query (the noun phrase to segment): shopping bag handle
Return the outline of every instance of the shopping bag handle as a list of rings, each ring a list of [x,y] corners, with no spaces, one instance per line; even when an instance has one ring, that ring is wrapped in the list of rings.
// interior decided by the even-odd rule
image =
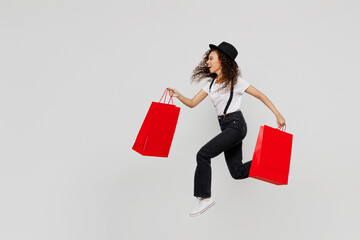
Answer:
[[[165,103],[167,95],[168,89],[170,88],[166,88],[159,102],[161,102],[161,101],[164,96],[165,93],[164,103]],[[170,96],[169,102],[167,103],[168,105],[171,99],[172,102],[172,106],[173,104],[173,99],[172,98],[174,97]]]
[[[278,128],[279,130],[286,132],[286,124],[284,124],[284,126],[280,128]],[[283,128],[285,129],[283,130]],[[284,128],[285,127],[285,128]]]

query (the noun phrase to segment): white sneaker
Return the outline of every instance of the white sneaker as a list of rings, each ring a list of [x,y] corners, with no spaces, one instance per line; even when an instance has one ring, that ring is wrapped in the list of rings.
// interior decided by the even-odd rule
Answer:
[[[215,203],[214,199],[210,197],[211,198],[204,199],[197,197],[199,199],[199,203],[198,204],[195,208],[195,209],[190,212],[190,216],[193,217],[197,216],[201,214],[207,210],[208,209],[215,204]]]

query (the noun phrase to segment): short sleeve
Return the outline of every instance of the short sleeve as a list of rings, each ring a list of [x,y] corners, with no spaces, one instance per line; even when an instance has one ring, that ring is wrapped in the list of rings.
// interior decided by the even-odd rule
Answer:
[[[241,77],[238,77],[235,89],[234,88],[235,92],[244,93],[245,91],[250,85],[248,82]]]
[[[208,80],[202,88],[208,95],[209,93],[209,89],[210,83]]]

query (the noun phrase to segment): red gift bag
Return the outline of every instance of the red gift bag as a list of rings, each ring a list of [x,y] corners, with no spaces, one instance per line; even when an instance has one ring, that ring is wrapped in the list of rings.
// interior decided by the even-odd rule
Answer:
[[[259,134],[257,140],[249,174],[249,177],[255,178],[264,181],[278,185],[286,185],[288,182],[292,144],[293,135],[281,130],[277,129],[265,125],[260,127]],[[286,125],[285,128],[286,131]]]
[[[142,125],[132,148],[135,151],[145,156],[168,157],[168,156],[179,116],[180,108],[173,105],[172,96],[167,104],[165,103],[168,90],[167,87],[164,93],[159,102],[152,102]],[[165,93],[164,103],[161,103],[161,101],[164,96]],[[172,101],[172,104],[169,104],[170,100]]]

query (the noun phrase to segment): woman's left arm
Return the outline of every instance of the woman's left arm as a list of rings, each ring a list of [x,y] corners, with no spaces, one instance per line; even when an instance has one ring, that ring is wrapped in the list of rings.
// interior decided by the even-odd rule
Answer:
[[[275,115],[277,119],[278,128],[282,128],[285,124],[285,120],[278,110],[276,108],[268,98],[261,92],[251,85],[244,91],[247,93],[257,98],[263,102]]]

